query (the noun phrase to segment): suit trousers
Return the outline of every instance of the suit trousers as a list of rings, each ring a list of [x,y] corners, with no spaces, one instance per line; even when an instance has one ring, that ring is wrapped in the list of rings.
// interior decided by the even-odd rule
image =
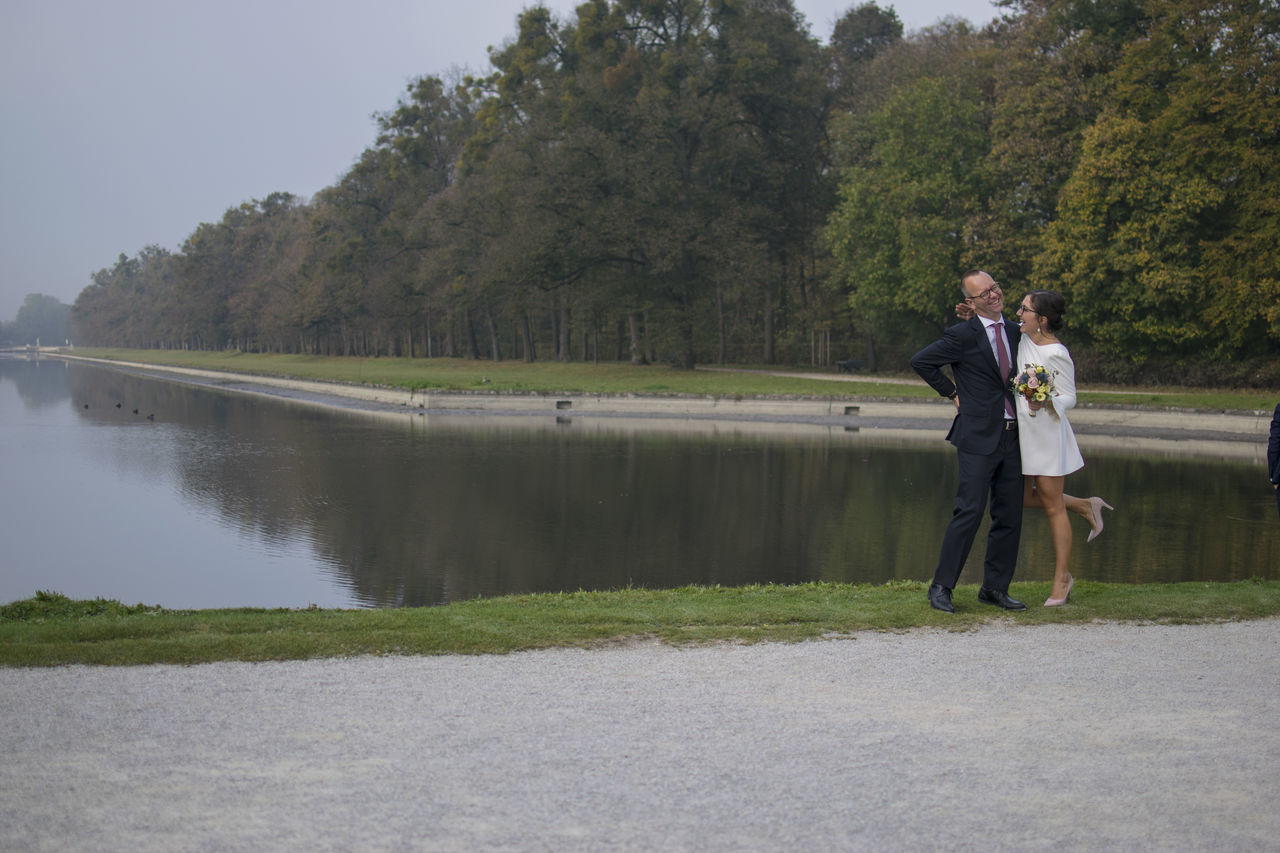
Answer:
[[[959,483],[953,515],[946,529],[933,582],[951,590],[956,586],[982,521],[983,514],[989,502],[991,518],[984,564],[983,587],[1007,593],[1016,566],[1023,513],[1023,481],[1017,430],[1002,431],[995,453],[980,454],[958,450]]]

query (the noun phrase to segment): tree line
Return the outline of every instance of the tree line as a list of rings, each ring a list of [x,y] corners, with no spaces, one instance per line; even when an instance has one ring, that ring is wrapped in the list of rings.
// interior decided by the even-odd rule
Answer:
[[[0,321],[0,346],[62,346],[69,342],[72,308],[51,296],[33,293],[26,296],[13,321],[9,322]]]
[[[151,245],[94,274],[72,309],[77,339],[99,345],[336,354],[702,363],[823,364],[854,357],[875,368],[901,369],[907,354],[951,322],[962,270],[986,268],[1017,298],[1027,289],[1057,289],[1069,302],[1067,336],[1085,377],[1280,385],[1280,228],[1275,191],[1280,174],[1280,5],[1271,0],[1003,0],[1001,17],[980,29],[954,18],[908,35],[893,9],[868,2],[848,9],[821,43],[788,0],[590,0],[565,21],[541,7],[528,8],[484,76],[419,77],[378,121],[376,139],[347,173],[308,201],[280,191],[227,210],[220,222],[199,224],[176,253]]]

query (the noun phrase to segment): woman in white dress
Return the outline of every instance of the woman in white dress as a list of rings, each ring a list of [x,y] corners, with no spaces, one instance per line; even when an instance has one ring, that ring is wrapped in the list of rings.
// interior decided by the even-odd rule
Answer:
[[[1021,337],[1015,371],[1020,372],[1031,365],[1044,366],[1052,377],[1051,393],[1042,403],[1017,395],[1018,429],[1024,479],[1024,506],[1043,507],[1049,521],[1056,557],[1052,594],[1044,606],[1060,606],[1068,601],[1074,582],[1067,565],[1073,541],[1067,512],[1074,512],[1085,518],[1092,529],[1087,541],[1092,541],[1103,529],[1102,508],[1113,509],[1101,497],[1077,498],[1063,493],[1065,476],[1083,467],[1084,463],[1067,416],[1076,403],[1074,364],[1067,349],[1054,334],[1062,327],[1065,301],[1058,293],[1040,290],[1027,293],[1017,311],[1021,324]]]

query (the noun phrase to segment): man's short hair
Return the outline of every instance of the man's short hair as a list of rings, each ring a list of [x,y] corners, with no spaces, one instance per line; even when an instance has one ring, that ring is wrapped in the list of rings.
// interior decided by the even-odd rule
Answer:
[[[979,268],[975,268],[969,270],[962,275],[961,280],[961,289],[967,299],[968,295],[965,289],[965,283],[972,277],[978,274],[984,273],[985,271]]]

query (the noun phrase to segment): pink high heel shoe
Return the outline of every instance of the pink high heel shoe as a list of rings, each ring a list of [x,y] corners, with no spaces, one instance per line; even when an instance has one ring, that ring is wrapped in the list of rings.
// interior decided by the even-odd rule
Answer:
[[[1074,583],[1074,577],[1069,575],[1069,581],[1067,591],[1064,597],[1060,599],[1048,598],[1043,605],[1046,607],[1056,607],[1061,606],[1068,602]]]
[[[1106,509],[1115,510],[1105,500],[1099,497],[1092,497],[1088,499],[1091,505],[1091,515],[1094,523],[1090,533],[1087,538],[1087,542],[1092,542],[1102,531],[1104,527],[1104,522],[1101,510],[1104,506]]]

